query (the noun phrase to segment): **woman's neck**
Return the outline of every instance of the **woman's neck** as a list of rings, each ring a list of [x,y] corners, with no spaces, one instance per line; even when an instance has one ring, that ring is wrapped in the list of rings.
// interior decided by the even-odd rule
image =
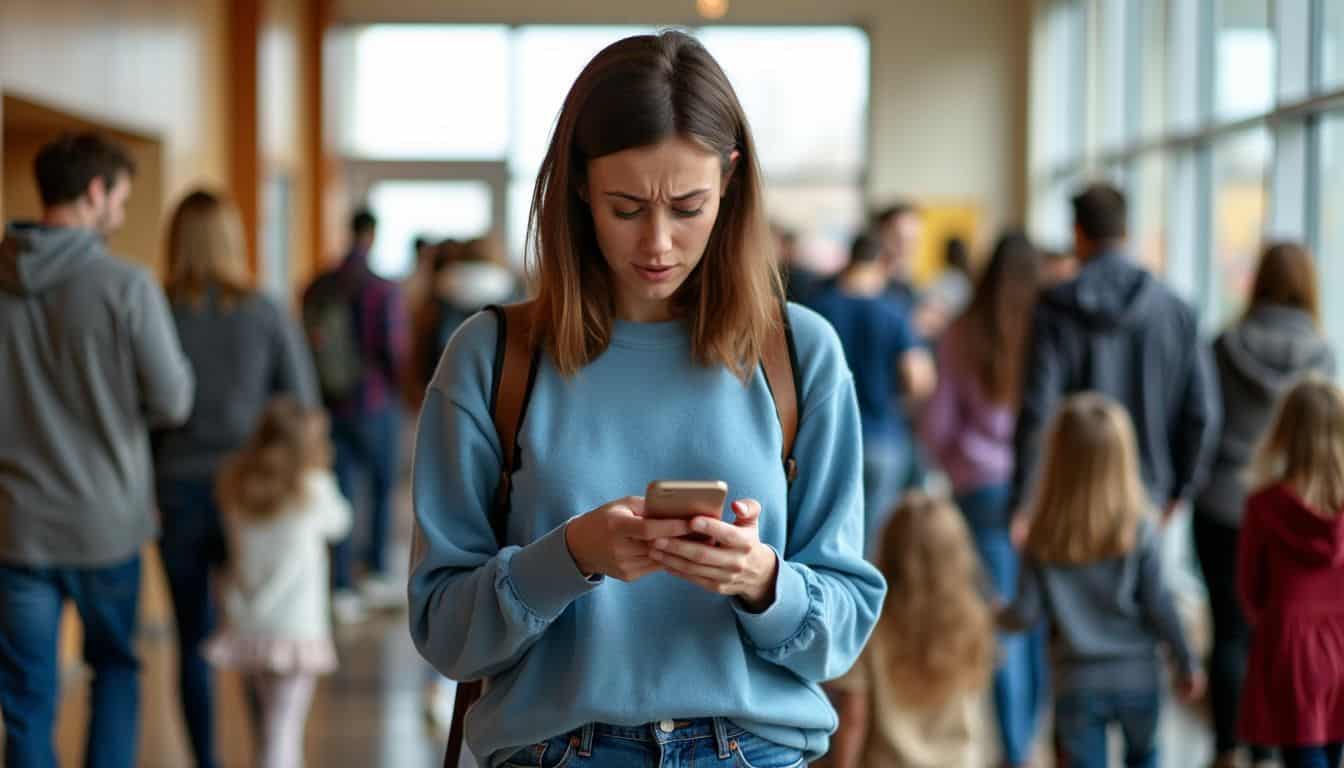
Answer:
[[[660,300],[643,300],[624,298],[618,298],[615,307],[615,317],[624,321],[638,323],[653,323],[669,321],[675,319],[675,313],[670,299]]]

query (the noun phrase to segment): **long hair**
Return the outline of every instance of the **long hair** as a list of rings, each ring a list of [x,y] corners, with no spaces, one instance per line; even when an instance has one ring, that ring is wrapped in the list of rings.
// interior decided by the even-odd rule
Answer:
[[[1344,511],[1344,391],[1323,378],[1311,376],[1294,385],[1281,399],[1275,416],[1252,465],[1252,485],[1257,488],[1284,482],[1294,489],[1305,503],[1319,514],[1333,517]]]
[[[1031,318],[1030,308],[1034,305],[1041,278],[1040,255],[1023,232],[1006,232],[996,244],[988,264],[976,285],[973,297],[967,308],[954,324],[953,329],[961,343],[963,367],[975,377],[981,391],[992,403],[1012,406],[1019,402],[1023,363]]]
[[[1247,311],[1249,313],[1265,305],[1287,306],[1302,310],[1311,315],[1316,324],[1321,325],[1316,272],[1311,253],[1303,245],[1287,242],[1270,244],[1262,253],[1256,272]]]
[[[1138,523],[1149,507],[1140,476],[1133,426],[1126,411],[1114,401],[1097,393],[1083,393],[1066,399],[1053,419],[1037,485],[1029,509],[1032,522],[1025,549],[1040,562],[1064,565],[1080,565],[1123,555],[1135,547]]]
[[[874,640],[884,651],[888,685],[899,700],[914,709],[937,709],[956,695],[983,689],[991,675],[996,651],[991,611],[980,591],[984,577],[965,522],[950,502],[913,491],[898,504],[882,534],[878,563],[889,585]]]
[[[255,431],[245,446],[227,460],[217,479],[216,494],[221,510],[248,519],[268,519],[276,515],[299,496],[305,470],[331,466],[332,456],[326,416],[320,409],[304,407],[291,397],[278,397],[268,404]]]
[[[166,293],[171,302],[199,303],[211,288],[218,290],[225,305],[237,302],[251,293],[241,221],[236,207],[225,198],[205,190],[195,190],[185,197],[174,212],[169,229]]]
[[[779,323],[783,289],[763,208],[762,185],[756,149],[743,109],[721,68],[698,41],[684,32],[668,31],[626,38],[606,47],[585,67],[567,95],[538,176],[529,217],[529,265],[538,282],[537,328],[544,329],[542,342],[560,373],[569,376],[600,355],[611,341],[614,313],[615,281],[598,247],[591,211],[580,195],[591,160],[624,150],[648,146],[673,137],[688,138],[719,157],[723,171],[732,170],[703,258],[672,298],[674,309],[690,322],[693,358],[701,365],[723,364],[745,381],[759,362],[768,332]]]

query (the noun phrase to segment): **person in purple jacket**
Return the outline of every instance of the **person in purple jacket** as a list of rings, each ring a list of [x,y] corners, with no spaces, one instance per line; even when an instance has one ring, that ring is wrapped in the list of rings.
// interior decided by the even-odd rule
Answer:
[[[1021,232],[1009,232],[1000,238],[967,309],[950,325],[938,349],[937,389],[925,410],[922,431],[928,448],[951,481],[958,505],[966,518],[987,573],[1002,600],[1011,601],[1018,577],[1018,558],[1010,538],[1012,510],[1009,504],[1014,456],[1013,441],[1029,317],[1021,308],[1033,305],[1040,280],[1039,254]],[[1040,630],[1003,637],[1000,665],[993,684],[1004,765],[1019,766],[1029,762],[1043,690],[1044,640]]]

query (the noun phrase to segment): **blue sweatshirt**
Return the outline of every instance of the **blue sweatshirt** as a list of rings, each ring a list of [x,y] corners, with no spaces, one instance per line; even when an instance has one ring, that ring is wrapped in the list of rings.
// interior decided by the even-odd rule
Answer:
[[[719,716],[814,759],[824,753],[838,720],[818,683],[844,674],[857,658],[878,616],[886,588],[879,572],[862,559],[861,433],[852,380],[835,333],[818,315],[791,304],[801,379],[799,431],[794,445],[800,473],[790,489],[781,468],[781,431],[773,401],[759,369],[746,385],[722,367],[702,368],[691,359],[689,332],[681,322],[642,324],[616,322],[608,350],[567,380],[543,357],[519,440],[521,467],[515,474],[506,546],[497,548],[487,519],[502,460],[489,409],[497,322],[489,313],[475,316],[453,337],[427,394],[417,436],[413,485],[416,526],[410,577],[410,631],[419,650],[440,672],[459,681],[489,677],[486,693],[466,718],[466,739],[472,752],[491,767],[516,750],[594,722],[631,726],[659,720]],[[760,539],[781,555],[774,603],[760,614],[748,613],[736,599],[717,596],[661,571],[631,583],[580,574],[564,540],[564,524],[571,518],[628,495],[639,496],[654,479],[713,479],[727,481],[730,499],[753,498],[761,502]]]

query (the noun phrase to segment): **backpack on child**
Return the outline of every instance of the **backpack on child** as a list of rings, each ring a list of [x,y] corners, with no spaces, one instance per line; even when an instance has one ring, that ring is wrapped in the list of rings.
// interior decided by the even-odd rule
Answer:
[[[495,314],[499,327],[493,364],[494,378],[490,410],[503,457],[500,476],[491,510],[490,524],[496,540],[502,546],[505,539],[510,503],[512,475],[522,465],[517,442],[540,361],[541,350],[533,330],[535,322],[535,300],[501,306],[492,304],[485,309]],[[797,474],[797,465],[792,452],[798,425],[798,399],[801,389],[794,338],[788,322],[787,305],[781,301],[781,323],[768,337],[761,361],[761,367],[775,404],[782,431],[782,459],[787,482],[791,485]],[[444,762],[445,768],[456,768],[463,744],[465,711],[483,694],[484,681],[478,680],[458,683]]]

